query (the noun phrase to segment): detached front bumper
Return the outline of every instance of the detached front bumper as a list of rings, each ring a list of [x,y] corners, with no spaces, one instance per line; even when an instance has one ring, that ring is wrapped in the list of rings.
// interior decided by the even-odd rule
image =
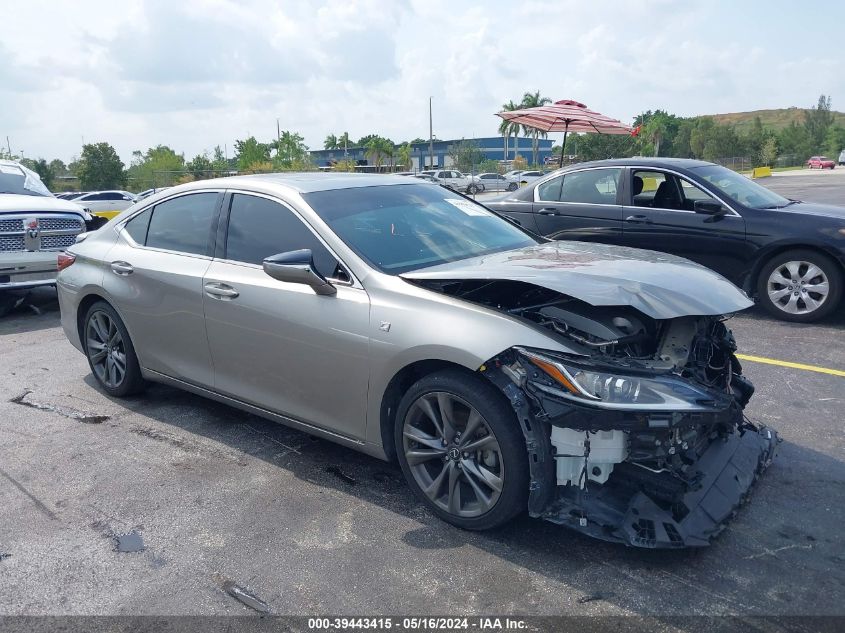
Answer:
[[[589,485],[586,490],[568,486],[558,488],[559,495],[542,514],[542,518],[604,540],[624,543],[633,546],[651,548],[676,548],[705,546],[722,531],[744,501],[757,478],[772,462],[779,439],[776,432],[766,427],[757,429],[747,426],[721,440],[714,440],[694,466],[700,474],[698,485],[669,504],[664,500],[656,501],[644,492],[614,481],[615,478],[628,480],[624,471],[614,473],[605,485]]]

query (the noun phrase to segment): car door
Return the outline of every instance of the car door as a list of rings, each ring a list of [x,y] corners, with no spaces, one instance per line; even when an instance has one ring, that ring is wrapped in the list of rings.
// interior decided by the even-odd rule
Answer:
[[[368,354],[369,297],[366,292],[292,208],[270,197],[241,193],[227,195],[221,220],[227,234],[204,278],[206,324],[215,371],[214,390],[262,408],[356,439],[364,438],[369,371]],[[265,274],[260,263],[271,255],[305,248],[312,249],[316,269],[335,283],[337,294],[329,296],[317,295],[309,285],[281,282]]]
[[[215,190],[181,195],[163,201],[133,217],[120,226],[120,237],[107,255],[109,264],[104,277],[104,286],[128,328],[142,367],[207,388],[213,385],[212,365],[205,328],[203,277],[211,262],[215,221],[222,193]]]
[[[534,199],[533,210],[538,231],[543,235],[555,239],[591,241],[615,244],[622,241],[622,208],[619,197],[619,184],[621,180],[622,168],[608,167],[571,171],[539,182],[534,186]]]
[[[693,260],[739,283],[752,255],[750,247],[746,240],[745,223],[742,217],[713,195],[689,179],[667,171],[650,169],[629,169],[624,210],[623,243],[634,247],[671,253]],[[723,215],[695,212],[695,200],[705,200],[722,204],[727,213]]]

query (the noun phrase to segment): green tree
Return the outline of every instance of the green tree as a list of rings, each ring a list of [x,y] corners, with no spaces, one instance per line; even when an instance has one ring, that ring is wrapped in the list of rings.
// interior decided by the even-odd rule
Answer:
[[[460,142],[449,146],[448,150],[448,154],[451,159],[454,166],[460,170],[466,172],[479,170],[479,165],[484,161],[484,156],[477,144],[474,141],[462,140]]]
[[[503,136],[504,148],[504,157],[507,161],[509,152],[509,141],[511,136],[518,136],[521,126],[517,123],[503,119],[502,120],[498,129],[499,133]],[[502,111],[512,111],[517,110],[521,107],[510,99],[508,102],[502,105]]]
[[[811,145],[810,151],[814,153],[821,151],[826,139],[827,132],[833,123],[833,115],[831,109],[831,100],[829,96],[821,95],[818,100],[817,106],[805,111],[804,127]]]
[[[371,140],[381,138],[376,134],[368,134],[368,135],[361,137],[355,145],[356,147],[367,148]]]
[[[238,170],[246,170],[256,164],[262,164],[270,161],[270,156],[271,144],[260,143],[253,135],[248,138],[243,140],[235,140],[235,146],[236,154],[235,159]],[[278,141],[273,142],[278,144]]]
[[[598,160],[633,156],[637,147],[636,142],[628,135],[590,134],[582,134],[577,136],[578,157],[583,161]],[[569,141],[566,146],[569,147]]]
[[[781,156],[788,156],[795,163],[803,162],[813,151],[813,143],[805,126],[792,121],[789,125],[780,132],[778,136],[778,145],[781,151]]]
[[[531,136],[532,140],[532,164],[536,166],[538,164],[539,146],[539,137],[545,138],[548,136],[547,133],[541,130],[527,126],[522,126],[526,136]],[[551,103],[551,99],[545,97],[541,97],[540,92],[537,91],[533,93],[528,92],[524,93],[520,108],[530,108],[537,107]]]
[[[212,169],[219,171],[229,170],[231,166],[228,160],[227,160],[223,151],[218,144],[213,150],[211,162],[212,162]]]
[[[344,132],[338,137],[337,141],[338,149],[344,149],[345,152],[351,144],[351,141],[348,132]]]
[[[127,174],[124,168],[124,164],[113,147],[107,141],[93,144],[85,144],[82,149],[77,174],[80,180],[80,185],[83,190],[101,190],[125,187],[127,182]]]
[[[60,176],[64,176],[68,175],[68,168],[62,160],[56,158],[49,162],[49,166],[53,173],[56,177]]]
[[[281,134],[279,138],[270,145],[276,149],[276,154],[273,162],[275,167],[285,169],[291,169],[297,164],[304,164],[308,154],[308,148],[304,143],[304,138],[298,133],[285,130]]]
[[[376,168],[376,171],[380,171],[385,154],[385,148],[384,139],[376,135],[369,135],[370,137],[364,146],[366,149],[367,158],[372,160]]]
[[[397,160],[398,164],[402,166],[405,170],[410,169],[411,161],[412,147],[410,143],[406,142],[398,147],[396,152]]]
[[[31,162],[30,168],[38,174],[42,182],[48,189],[52,190],[53,185],[56,174],[44,158],[40,158]]]
[[[213,164],[206,151],[205,153],[199,154],[186,164],[186,167],[193,177],[194,180],[198,180],[213,177]]]
[[[778,156],[777,139],[772,135],[765,140],[761,149],[760,158],[761,165],[770,166],[774,166]]]
[[[329,150],[333,150],[338,149],[338,138],[334,134],[330,134],[326,136],[324,143],[324,149]]]
[[[153,148],[149,148],[144,154],[137,150],[133,152],[133,157],[128,172],[129,177],[132,181],[135,188],[139,190],[154,187],[171,186],[183,175],[185,168],[184,156],[176,153],[173,149],[165,145],[159,145]]]
[[[828,155],[835,160],[838,159],[839,153],[845,149],[845,128],[838,125],[832,125],[829,128],[825,138],[825,149]]]

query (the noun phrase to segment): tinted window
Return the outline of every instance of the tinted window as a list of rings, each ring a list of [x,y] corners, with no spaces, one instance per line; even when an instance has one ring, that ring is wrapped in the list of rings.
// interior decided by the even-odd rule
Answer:
[[[559,201],[563,176],[559,176],[540,184],[537,188],[537,199],[543,201]]]
[[[152,213],[152,209],[148,209],[134,217],[125,224],[125,230],[136,243],[140,245],[145,245],[146,241],[148,227]]]
[[[115,192],[109,192],[101,194],[100,200],[121,200],[125,198],[122,194]]]
[[[304,198],[337,235],[363,258],[382,271],[395,274],[476,256],[533,245],[538,242],[528,234],[473,201],[458,197],[444,188],[415,184],[338,189],[304,194]]]
[[[598,204],[615,204],[617,187],[621,169],[598,169],[572,172],[564,175],[564,181],[560,196],[560,201],[564,202]]]
[[[226,246],[226,259],[255,264],[259,264],[266,258],[280,253],[302,249],[311,249],[316,269],[326,278],[337,278],[337,261],[306,225],[292,212],[282,205],[267,199],[248,195],[236,194],[232,196]]]
[[[206,254],[218,193],[200,193],[178,197],[159,204],[154,208],[148,230],[146,246],[194,254]]]

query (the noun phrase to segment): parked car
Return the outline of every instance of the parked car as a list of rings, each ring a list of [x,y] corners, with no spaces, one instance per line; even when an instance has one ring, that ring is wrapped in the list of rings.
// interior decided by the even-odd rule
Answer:
[[[383,459],[397,459],[411,489],[434,514],[468,530],[493,528],[525,511],[592,536],[642,547],[704,546],[723,529],[773,455],[778,435],[745,420],[742,411],[753,391],[734,354],[735,342],[721,317],[752,305],[746,296],[723,277],[686,260],[652,252],[544,240],[448,189],[393,176],[356,174],[267,174],[188,183],[148,199],[73,246],[66,255],[59,278],[61,318],[66,337],[87,357],[97,384],[113,398],[138,393],[149,380],[177,386]]]
[[[473,183],[481,186],[483,191],[512,191],[517,189],[519,185],[515,180],[511,180],[497,173],[482,173],[473,177]]]
[[[786,321],[807,322],[818,320],[834,311],[842,298],[845,267],[845,208],[787,199],[735,172],[712,163],[683,159],[641,159],[635,158],[576,164],[551,174],[500,201],[487,203],[490,208],[510,216],[527,228],[554,239],[580,240],[657,250],[685,257],[711,268],[746,290],[771,314]]]
[[[814,156],[807,160],[807,165],[810,169],[814,168],[821,169],[834,169],[836,164],[833,160],[823,156]]]
[[[56,198],[66,200],[72,200],[81,196],[89,192],[64,192],[60,193],[53,194]]]
[[[136,202],[136,197],[130,192],[119,190],[110,190],[87,193],[76,198],[73,200],[89,209],[92,214],[109,219],[117,215],[122,211],[126,209]]]
[[[840,152],[838,160],[838,164],[841,166],[845,165],[845,150],[844,150]]]
[[[524,170],[510,170],[512,171],[505,172],[503,175],[506,179],[511,180],[518,180],[519,175],[522,174]]]
[[[528,170],[521,173],[517,179],[520,186],[533,182],[539,178],[545,175],[545,172],[534,170]]]
[[[154,194],[169,188],[170,187],[160,187],[156,188],[150,188],[143,191],[134,196],[136,201],[139,201],[148,197]]]
[[[78,204],[55,198],[41,181],[37,173],[14,161],[0,159],[0,290],[21,289],[55,284],[58,258],[61,252],[74,243],[78,235],[95,228],[98,222]]]
[[[434,177],[437,182],[457,191],[473,194],[478,192],[477,186],[471,178],[456,170],[438,170],[434,173]]]

